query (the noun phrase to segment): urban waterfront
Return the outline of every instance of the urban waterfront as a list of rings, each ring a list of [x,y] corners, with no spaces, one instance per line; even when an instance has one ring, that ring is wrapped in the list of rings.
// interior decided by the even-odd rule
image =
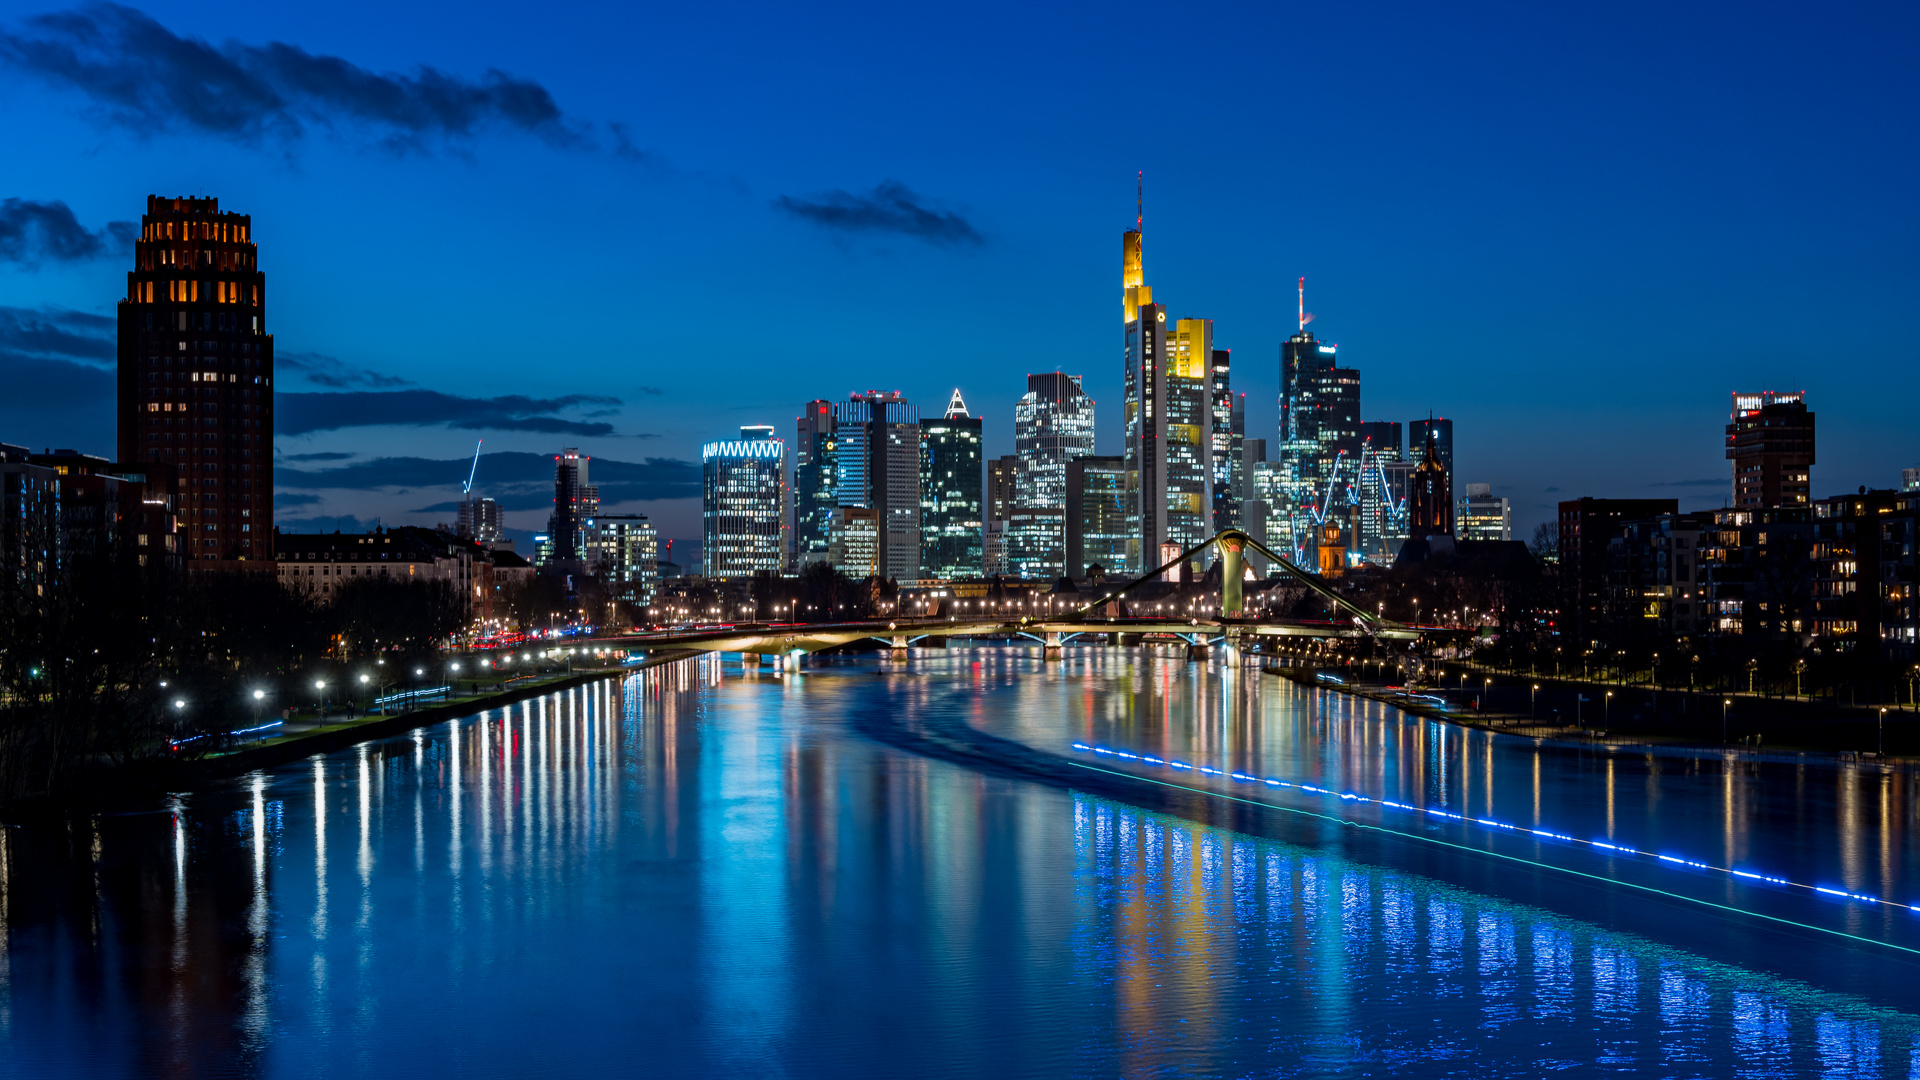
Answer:
[[[1468,731],[1233,667],[1130,649],[1069,648],[1058,663],[1020,647],[952,648],[898,664],[820,657],[796,675],[747,674],[733,657],[690,660],[242,778],[150,809],[5,828],[0,1076],[383,1075],[436,1069],[454,1075],[1386,1075],[1417,1063],[1424,1075],[1910,1075],[1920,1057],[1911,983],[1920,916],[1900,908],[1747,883],[1448,820],[1429,825],[1378,805],[1208,776],[1178,776],[1177,805],[1112,797],[1107,788],[1048,783],[906,750],[916,735],[976,731],[1069,762],[1158,777],[1169,760],[1532,826],[1877,897],[1917,901],[1914,776],[1878,769],[1602,753]],[[1137,754],[1117,763],[1074,744]]]

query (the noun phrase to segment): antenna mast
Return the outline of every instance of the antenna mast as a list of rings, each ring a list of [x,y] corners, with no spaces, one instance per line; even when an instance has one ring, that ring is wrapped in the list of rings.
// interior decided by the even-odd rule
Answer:
[[[1299,278],[1298,289],[1299,300],[1298,303],[1298,330],[1303,333],[1306,319],[1304,308],[1304,276]]]
[[[1143,232],[1143,222],[1144,218],[1143,207],[1143,169],[1137,172],[1137,205],[1136,232]]]

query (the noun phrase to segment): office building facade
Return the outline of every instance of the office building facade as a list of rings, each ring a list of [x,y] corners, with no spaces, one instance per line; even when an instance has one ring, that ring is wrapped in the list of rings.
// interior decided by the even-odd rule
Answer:
[[[1493,495],[1489,484],[1468,484],[1457,508],[1456,533],[1459,539],[1507,541],[1512,540],[1512,517],[1510,500]]]
[[[1012,506],[1017,502],[1017,479],[1019,472],[1019,458],[1014,455],[1004,455],[987,462],[987,518],[989,522],[1004,522],[1008,519]]]
[[[955,389],[943,417],[921,422],[921,575],[946,580],[978,578],[985,574],[984,538],[985,526],[982,420],[970,416],[959,390]]]
[[[1288,505],[1275,511],[1285,516],[1295,551],[1312,561],[1314,549],[1328,540],[1327,525],[1335,525],[1338,547],[1356,544],[1359,538],[1348,536],[1355,516],[1346,512],[1352,505],[1352,492],[1357,492],[1362,447],[1360,432],[1360,371],[1339,366],[1336,345],[1321,342],[1303,326],[1281,345],[1280,455],[1279,470]]]
[[[702,447],[703,479],[703,559],[706,576],[721,578],[750,576],[759,572],[780,573],[785,563],[784,525],[787,515],[785,442],[775,437],[770,426],[742,426],[739,439],[710,442]]]
[[[1127,326],[1125,340],[1125,458],[1128,476],[1132,546],[1127,570],[1140,573],[1158,566],[1161,544],[1174,544],[1184,551],[1206,539],[1213,532],[1210,379],[1212,324],[1208,319],[1169,319],[1164,305],[1142,302],[1136,319]]]
[[[1077,578],[1087,577],[1092,567],[1098,566],[1106,576],[1123,576],[1127,573],[1129,504],[1124,457],[1089,455],[1070,461],[1067,472],[1067,493],[1064,520],[1065,535],[1064,574]]]
[[[127,282],[127,297],[118,304],[117,385],[117,454],[122,462],[156,461],[171,467],[178,475],[183,556],[192,561],[274,559],[272,537],[273,338],[266,331],[264,275],[259,269],[250,216],[219,211],[218,199],[149,197]]]
[[[868,392],[853,394],[849,401],[835,405],[838,504],[843,507],[862,507],[876,510],[880,514],[879,561],[881,575],[900,582],[920,577],[921,454],[918,410],[897,392]]]
[[[1028,391],[1015,405],[1015,456],[1018,460],[1015,483],[1015,504],[1039,507],[1062,507],[1065,501],[1065,472],[1068,461],[1094,452],[1095,401],[1083,391],[1080,377],[1055,372],[1028,375]]]
[[[1235,395],[1231,388],[1231,358],[1229,349],[1213,349],[1211,354],[1209,391],[1212,528],[1215,532],[1239,526],[1239,479],[1240,449],[1244,436],[1244,395]]]
[[[599,514],[598,488],[589,481],[589,456],[581,454],[578,448],[565,448],[555,459],[555,493],[547,531],[552,543],[552,561],[564,563],[583,562],[587,522]]]
[[[824,399],[807,402],[797,422],[792,498],[794,519],[792,525],[793,550],[791,564],[797,571],[812,563],[828,560],[829,537],[834,511],[839,507],[838,462],[835,404]]]
[[[1742,510],[1811,505],[1810,471],[1815,461],[1815,414],[1807,409],[1804,393],[1733,393],[1731,414],[1726,429],[1726,457],[1732,464],[1732,507]]]

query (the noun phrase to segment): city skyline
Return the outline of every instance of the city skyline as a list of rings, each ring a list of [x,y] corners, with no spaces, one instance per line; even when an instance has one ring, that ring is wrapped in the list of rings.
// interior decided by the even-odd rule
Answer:
[[[606,53],[562,62],[557,39],[457,26],[427,46],[370,43],[335,26],[274,12],[161,7],[85,10],[109,44],[178,93],[196,76],[136,51],[131,18],[232,59],[282,40],[408,86],[424,63],[477,90],[464,119],[371,114],[352,99],[287,91],[231,122],[110,100],[32,61],[27,45],[65,42],[59,27],[23,15],[0,22],[0,76],[19,105],[10,124],[41,152],[0,163],[1,363],[23,394],[0,414],[9,441],[112,455],[112,316],[132,255],[123,230],[147,195],[217,197],[251,217],[273,293],[278,357],[277,518],[291,524],[347,515],[394,524],[453,521],[471,432],[488,438],[474,494],[521,482],[519,461],[578,444],[608,479],[607,511],[646,512],[668,537],[699,536],[699,446],[746,423],[789,429],[794,407],[831,387],[884,386],[922,403],[965,392],[992,458],[1012,451],[1012,409],[1028,373],[1079,371],[1096,401],[1124,400],[1111,317],[1112,235],[1135,217],[1130,180],[1145,171],[1148,276],[1175,317],[1210,318],[1246,401],[1246,436],[1277,444],[1278,343],[1294,330],[1293,281],[1308,276],[1314,331],[1368,378],[1361,420],[1446,414],[1463,432],[1455,478],[1510,497],[1521,535],[1567,496],[1676,497],[1690,510],[1726,499],[1717,405],[1733,390],[1805,391],[1825,417],[1812,495],[1892,485],[1919,458],[1898,405],[1919,388],[1910,305],[1914,213],[1882,179],[1907,171],[1913,151],[1860,112],[1903,127],[1914,76],[1866,42],[1903,36],[1741,23],[1723,44],[1681,57],[1629,33],[1630,19],[1558,15],[1509,35],[1488,12],[1445,18],[1406,10],[1367,48],[1349,14],[1304,13],[1203,23],[1229,53],[1284,32],[1317,33],[1326,44],[1297,67],[1384,79],[1370,99],[1239,73],[1206,90],[1146,72],[1137,93],[1147,121],[1191,117],[1223,147],[1207,167],[1131,139],[1094,103],[1025,75],[977,100],[978,117],[913,84],[881,112],[931,107],[947,126],[1006,125],[1022,92],[1038,92],[1085,134],[1016,162],[983,160],[910,135],[874,139],[871,119],[782,158],[696,134],[718,118],[762,151],[792,148],[755,105],[705,103],[673,91],[644,133],[610,104],[612,86],[670,84],[673,66],[631,76]],[[1818,117],[1832,169],[1780,173],[1772,135],[1782,115]],[[1422,35],[1478,42],[1490,60],[1472,79],[1403,63]],[[936,64],[1017,63],[1026,45],[979,41],[966,29],[927,46]],[[1605,61],[1648,70],[1661,95],[1595,99],[1580,74]],[[1826,75],[1779,89],[1755,57],[1790,44]],[[1284,140],[1225,127],[1248,101],[1300,116]],[[863,331],[826,348],[783,329],[818,308]],[[983,363],[950,329],[992,309],[1004,347]],[[1304,140],[1323,167],[1257,188],[1247,181]],[[1712,154],[1669,117],[1675,102],[1720,110]],[[545,105],[514,114],[482,92],[494,67]],[[503,269],[537,248],[553,267],[500,302]],[[868,70],[821,88],[838,104],[873,91],[887,72]],[[538,531],[550,509],[501,502],[516,533]],[[716,363],[749,390],[718,405],[705,386]],[[1419,182],[1388,166],[1409,155],[1454,180]],[[579,204],[593,228],[553,227],[552,208]],[[1095,441],[1102,456],[1124,450],[1110,410]],[[1445,104],[1486,94],[1504,107],[1455,116]],[[1099,62],[1092,48],[1060,60],[1063,79]],[[834,51],[832,18],[799,38]],[[749,100],[788,67],[744,80]],[[433,8],[393,12],[398,23],[433,21]],[[1407,125],[1452,119],[1442,140]],[[322,133],[352,116],[371,134]],[[756,45],[727,65],[766,60]],[[1604,371],[1606,393],[1577,380]]]

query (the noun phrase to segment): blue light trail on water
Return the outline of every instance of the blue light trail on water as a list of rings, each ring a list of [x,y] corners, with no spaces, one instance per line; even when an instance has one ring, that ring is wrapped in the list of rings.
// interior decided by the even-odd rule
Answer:
[[[1551,830],[1462,815],[1440,808],[1416,805],[1350,792],[1340,792],[1310,784],[1217,769],[1210,766],[1162,759],[1074,741],[1073,750],[1215,776],[1226,776],[1236,781],[1296,790],[1319,796],[1330,796],[1346,802],[1375,804],[1393,810],[1430,816],[1496,831],[1529,834],[1539,839],[1556,841],[1604,851],[1611,854],[1650,860],[1651,865],[1667,864],[1785,888],[1804,890],[1853,902],[1884,907],[1899,907],[1920,914],[1920,904],[1907,904],[1820,885],[1810,885],[1762,873],[1719,866],[1673,855],[1654,853],[1606,841],[1582,839]]]

